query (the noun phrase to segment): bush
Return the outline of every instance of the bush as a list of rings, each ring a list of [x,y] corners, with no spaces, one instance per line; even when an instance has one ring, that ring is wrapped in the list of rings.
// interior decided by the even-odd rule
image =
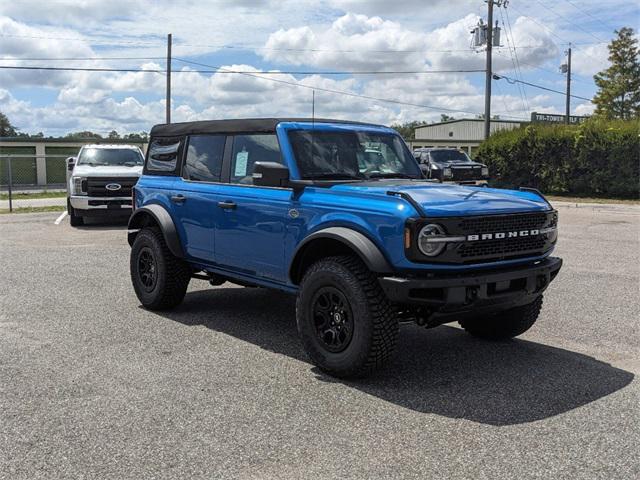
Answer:
[[[526,186],[537,188],[545,193],[565,195],[619,198],[638,198],[640,183],[640,121],[609,121],[592,119],[578,126],[532,124],[515,130],[497,132],[479,146],[475,159],[488,165],[493,179],[492,186],[511,188]]]

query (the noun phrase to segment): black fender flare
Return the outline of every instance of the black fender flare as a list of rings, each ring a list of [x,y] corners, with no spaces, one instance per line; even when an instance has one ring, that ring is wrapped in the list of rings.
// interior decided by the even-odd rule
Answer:
[[[305,254],[305,251],[308,245],[315,240],[322,239],[328,239],[335,240],[343,244],[355,252],[365,264],[370,271],[381,274],[392,274],[394,270],[381,251],[373,241],[363,234],[353,229],[346,227],[329,227],[324,229],[317,231],[308,236],[299,244],[294,253],[291,260],[288,271],[290,280],[295,284],[299,283],[295,280],[300,276],[298,270]]]
[[[178,233],[172,218],[168,211],[163,206],[156,204],[150,204],[135,210],[128,222],[128,242],[131,247],[139,230],[148,224],[148,219],[150,216],[154,223],[158,225],[162,233],[166,243],[171,253],[178,258],[184,258],[184,255]]]

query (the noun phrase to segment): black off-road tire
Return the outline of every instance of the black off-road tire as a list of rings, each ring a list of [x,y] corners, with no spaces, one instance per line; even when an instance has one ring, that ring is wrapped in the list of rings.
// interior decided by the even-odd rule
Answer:
[[[150,310],[165,310],[173,308],[181,303],[184,298],[191,276],[191,271],[186,262],[174,256],[169,250],[162,234],[158,228],[143,228],[137,235],[131,249],[130,262],[130,269],[131,279],[137,296],[144,307]],[[150,259],[156,277],[145,284],[141,273],[144,269],[140,262],[143,255],[145,260]],[[144,278],[149,279],[148,275]]]
[[[494,340],[503,340],[515,337],[522,334],[531,328],[535,323],[540,313],[543,301],[543,296],[541,295],[531,303],[510,309],[488,318],[481,318],[460,322],[461,326],[469,333],[474,336],[485,339]]]
[[[301,283],[296,303],[296,314],[298,331],[303,345],[311,360],[322,370],[334,376],[344,378],[365,376],[380,368],[390,358],[395,346],[399,325],[395,310],[386,298],[375,278],[358,257],[348,256],[335,256],[322,259],[312,265],[306,272]],[[317,330],[314,306],[318,304],[318,297],[328,290],[335,292],[344,300],[351,315],[352,336],[342,351],[335,352],[327,348]]]
[[[70,225],[75,227],[84,225],[84,220],[82,216],[76,215],[75,209],[71,206],[70,199],[67,199],[67,212],[69,216],[70,220]]]

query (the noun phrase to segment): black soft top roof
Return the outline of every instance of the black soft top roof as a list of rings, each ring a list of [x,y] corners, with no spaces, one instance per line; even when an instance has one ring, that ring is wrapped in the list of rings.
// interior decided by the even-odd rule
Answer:
[[[155,125],[151,130],[151,136],[177,136],[194,134],[213,133],[274,133],[277,125],[282,122],[301,122],[334,123],[376,126],[380,126],[363,122],[317,118],[313,119],[309,118],[263,118],[261,119],[243,119],[213,120],[164,124]]]

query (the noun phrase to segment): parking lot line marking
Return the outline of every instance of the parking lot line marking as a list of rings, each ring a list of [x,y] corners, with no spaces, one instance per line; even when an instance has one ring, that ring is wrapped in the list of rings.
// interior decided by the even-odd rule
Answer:
[[[58,225],[64,219],[67,214],[67,211],[65,211],[61,213],[59,217],[55,220],[54,224]]]

